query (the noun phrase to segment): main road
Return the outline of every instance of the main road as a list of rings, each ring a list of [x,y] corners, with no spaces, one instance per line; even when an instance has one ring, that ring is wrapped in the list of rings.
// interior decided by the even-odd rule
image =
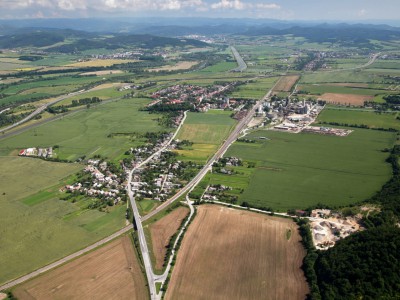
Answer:
[[[261,100],[257,101],[253,107],[237,125],[215,154],[206,164],[196,176],[183,188],[175,195],[163,203],[153,211],[142,218],[138,211],[130,186],[132,175],[134,171],[150,161],[153,157],[165,150],[175,137],[183,123],[184,118],[172,138],[151,156],[144,161],[129,172],[128,179],[128,192],[138,230],[141,252],[147,256],[145,264],[146,270],[146,275],[149,281],[149,286],[152,299],[157,299],[154,281],[160,277],[154,275],[151,265],[146,241],[144,236],[143,229],[141,222],[147,220],[175,201],[187,192],[201,180],[211,168],[212,164],[222,156],[233,142],[237,139],[240,133],[248,124],[256,111],[263,101],[270,97],[273,87]],[[132,225],[129,225],[109,236],[89,246],[61,259],[14,280],[9,281],[0,287],[0,291],[12,288],[13,287],[61,265],[107,243],[112,240],[132,230]],[[139,235],[139,227],[141,233]]]

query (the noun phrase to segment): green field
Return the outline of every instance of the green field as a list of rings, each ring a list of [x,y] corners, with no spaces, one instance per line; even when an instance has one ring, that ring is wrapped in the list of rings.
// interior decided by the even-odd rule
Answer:
[[[229,134],[236,122],[230,116],[232,112],[228,111],[215,110],[211,110],[206,113],[188,113],[187,117],[182,127],[177,136],[177,139],[182,140],[188,140],[194,143],[193,145],[182,150],[175,151],[180,154],[182,160],[190,160],[198,162],[204,162],[210,158],[212,154],[216,151],[218,147]]]
[[[0,141],[0,155],[8,155],[17,149],[40,146],[45,147],[57,145],[60,147],[56,151],[59,158],[64,159],[73,160],[83,155],[90,156],[97,154],[113,159],[119,156],[131,147],[137,146],[140,140],[131,136],[120,136],[108,137],[113,133],[128,133],[139,132],[139,133],[163,131],[167,129],[160,127],[156,120],[160,116],[156,114],[149,114],[143,111],[138,111],[149,101],[146,99],[141,99],[133,98],[105,104],[81,111],[42,125],[15,136]]]
[[[277,80],[276,76],[275,77],[267,78],[258,79],[253,82],[249,83],[248,84],[239,86],[237,89],[230,94],[231,97],[238,98],[259,99],[263,97],[269,90],[274,84]]]
[[[83,76],[81,77],[62,76],[45,80],[41,79],[27,82],[22,82],[9,86],[0,92],[6,96],[0,100],[0,105],[2,105],[14,102],[26,101],[34,99],[50,97],[57,95],[66,94],[70,92],[78,90],[88,84],[101,81],[102,79],[95,76]]]
[[[256,167],[249,173],[237,168],[238,175],[227,175],[211,174],[202,182],[203,186],[209,184],[222,184],[234,187],[232,193],[239,196],[239,203],[245,201],[255,206],[262,207],[271,207],[276,210],[284,211],[291,208],[304,208],[321,203],[333,206],[348,205],[368,198],[375,192],[390,178],[391,168],[385,161],[387,154],[380,151],[394,143],[394,133],[358,129],[347,137],[337,137],[309,134],[292,134],[269,131],[258,131],[247,136],[247,138],[257,140],[254,144],[235,142],[227,152],[225,156],[236,156],[248,161],[256,162]],[[269,138],[261,141],[260,136]],[[245,192],[238,192],[242,187]]]
[[[325,108],[319,115],[317,119],[317,123],[325,122],[327,123],[332,122],[336,122],[341,124],[358,125],[366,125],[372,128],[386,128],[384,129],[392,128],[400,131],[400,120],[396,118],[400,115],[396,112],[392,113],[378,113],[371,111],[364,111],[350,110],[334,108]]]
[[[60,186],[65,183],[69,175],[83,167],[77,164],[65,164],[48,162],[38,159],[11,157],[0,157],[0,201],[1,205],[0,218],[2,222],[0,238],[0,284],[29,272],[78,250],[102,238],[123,227],[125,223],[125,206],[119,206],[106,213],[95,210],[83,210],[77,205],[57,199],[60,194],[58,190]]]
[[[368,88],[360,88],[341,86],[336,86],[319,84],[315,84],[313,85],[300,85],[298,88],[299,90],[306,91],[312,94],[335,93],[344,94],[367,95],[387,94],[389,92],[385,90],[370,89]]]

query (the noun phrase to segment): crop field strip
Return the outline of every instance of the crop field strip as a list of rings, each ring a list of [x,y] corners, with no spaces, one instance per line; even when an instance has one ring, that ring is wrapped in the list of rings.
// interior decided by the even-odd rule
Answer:
[[[149,229],[151,237],[152,252],[155,259],[155,264],[154,266],[156,271],[163,269],[163,265],[167,252],[167,247],[172,236],[176,233],[185,217],[188,215],[189,211],[186,207],[178,207],[178,208],[169,213],[163,217],[159,220],[149,225]]]
[[[209,299],[210,295],[215,299],[304,299],[308,289],[301,267],[302,262],[305,252],[301,244],[296,224],[289,220],[213,205],[201,205],[194,220],[185,235],[180,248],[165,299]]]
[[[25,283],[15,288],[13,292],[17,298],[23,300],[32,299],[138,299],[148,299],[148,293],[144,276],[140,268],[139,262],[129,236],[123,236],[123,237],[113,241],[106,245],[74,260],[58,268],[48,272]]]
[[[188,113],[187,118],[180,131],[177,136],[177,139],[182,140],[188,140],[194,143],[188,149],[178,150],[174,150],[182,157],[179,159],[187,160],[191,160],[200,162],[204,162],[214,153],[217,148],[229,134],[235,124],[235,120],[230,117],[231,112],[227,111],[211,110],[206,113]]]

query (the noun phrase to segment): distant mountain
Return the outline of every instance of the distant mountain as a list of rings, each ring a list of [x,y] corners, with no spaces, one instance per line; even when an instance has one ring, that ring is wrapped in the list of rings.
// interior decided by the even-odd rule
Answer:
[[[281,29],[273,28],[268,26],[264,27],[254,27],[241,34],[250,36],[271,35],[289,35],[289,34],[300,37],[304,37],[313,42],[369,42],[369,40],[377,40],[386,41],[400,38],[400,28],[386,25],[377,25],[357,24],[353,25],[345,24],[320,24],[320,25],[309,27],[304,27],[296,26],[285,29]]]
[[[104,37],[104,35],[97,33],[88,33],[83,31],[79,31],[67,29],[51,29],[23,28],[13,29],[13,34],[0,36],[0,48],[44,47],[48,47],[47,51],[52,52],[60,52],[67,53],[78,52],[97,48],[114,49],[136,47],[150,49],[158,47],[164,47],[168,46],[179,47],[189,46],[198,47],[205,47],[209,44],[193,39],[180,39],[168,37],[162,37],[146,34],[116,34],[112,37]],[[67,39],[71,39],[74,41],[61,45],[54,45]]]

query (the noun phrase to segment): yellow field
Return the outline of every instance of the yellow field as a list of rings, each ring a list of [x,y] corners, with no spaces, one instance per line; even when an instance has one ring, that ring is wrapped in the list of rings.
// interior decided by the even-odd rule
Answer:
[[[137,60],[132,60],[114,59],[110,59],[104,60],[96,59],[98,60],[93,60],[81,62],[77,62],[72,64],[65,65],[68,67],[98,67],[102,66],[106,67],[111,66],[115,64],[122,64],[132,62],[137,62]]]

